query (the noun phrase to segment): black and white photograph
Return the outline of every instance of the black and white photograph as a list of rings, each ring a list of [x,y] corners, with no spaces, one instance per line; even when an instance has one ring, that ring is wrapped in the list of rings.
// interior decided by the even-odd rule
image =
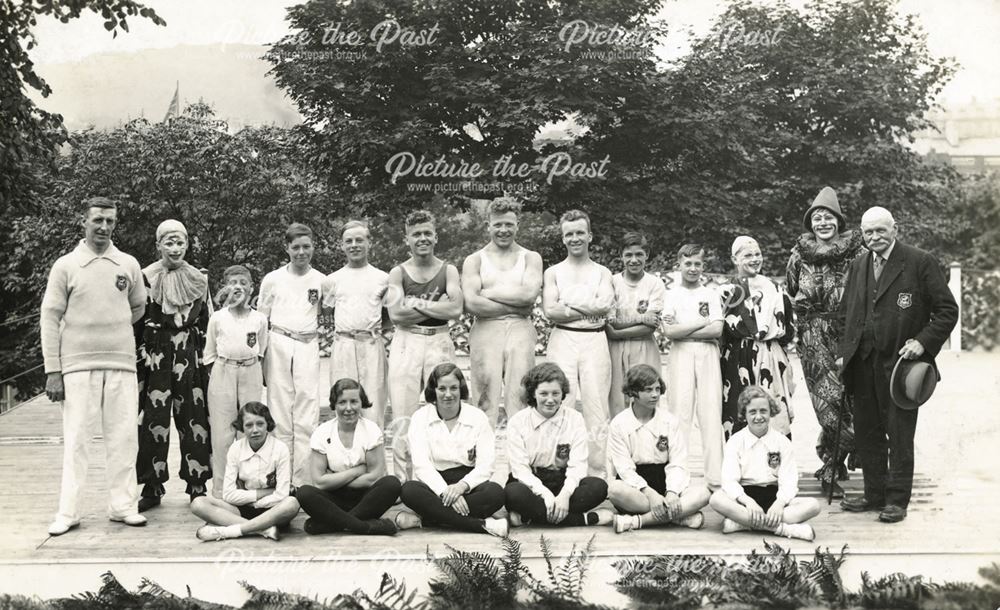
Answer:
[[[1000,0],[0,0],[0,205],[8,235],[0,243],[0,546],[0,608],[393,609],[999,609],[1000,591]]]

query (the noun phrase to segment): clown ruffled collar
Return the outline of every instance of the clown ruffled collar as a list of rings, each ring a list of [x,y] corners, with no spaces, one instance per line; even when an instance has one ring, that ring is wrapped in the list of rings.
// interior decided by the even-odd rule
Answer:
[[[150,284],[150,298],[160,305],[164,314],[171,315],[180,314],[181,318],[189,312],[194,302],[207,294],[208,282],[207,276],[184,260],[176,269],[168,270],[163,264],[161,259],[144,268],[143,272]]]
[[[857,229],[844,232],[840,235],[841,239],[834,243],[821,243],[813,233],[804,233],[797,239],[795,247],[799,252],[804,262],[813,264],[836,263],[855,258],[863,247],[862,235]]]

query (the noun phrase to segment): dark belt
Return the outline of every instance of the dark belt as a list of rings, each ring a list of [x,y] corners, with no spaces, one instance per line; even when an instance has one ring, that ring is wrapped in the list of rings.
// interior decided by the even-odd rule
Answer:
[[[354,330],[352,331],[337,331],[334,333],[338,336],[355,340],[363,340],[367,341],[374,340],[376,336],[375,332],[367,330]]]
[[[573,332],[604,332],[604,327],[592,328],[579,328],[556,324],[554,327],[563,330]]]
[[[433,336],[442,332],[449,332],[449,328],[446,324],[439,326],[418,326],[400,327],[401,330],[419,335],[429,336]]]
[[[228,365],[240,367],[248,367],[258,363],[258,357],[252,357],[244,359],[231,359],[219,356],[217,356],[216,361]]]

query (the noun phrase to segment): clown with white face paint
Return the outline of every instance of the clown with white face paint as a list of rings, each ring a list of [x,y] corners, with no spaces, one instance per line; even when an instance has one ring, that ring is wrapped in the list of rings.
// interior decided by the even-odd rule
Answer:
[[[181,466],[180,475],[187,483],[186,491],[192,499],[206,493],[208,480],[212,478],[207,398],[208,375],[203,360],[202,348],[211,312],[207,276],[184,260],[189,242],[185,226],[176,220],[166,220],[157,227],[156,238],[160,259],[142,270],[149,288],[149,300],[142,322],[142,339],[139,349],[140,410],[139,449],[136,464],[139,483],[144,485],[139,506],[140,512],[158,505],[169,475],[167,466],[171,415],[180,434]]]
[[[790,425],[794,417],[790,400],[794,387],[793,375],[783,343],[792,336],[790,302],[770,279],[760,274],[763,259],[759,245],[752,237],[740,236],[734,240],[731,250],[736,276],[733,283],[723,288],[724,322],[721,347],[723,390],[723,426],[727,437],[745,425],[736,406],[738,397],[745,387],[759,385],[772,394],[782,408],[771,426],[783,434],[790,435]]]
[[[845,494],[837,481],[848,479],[846,461],[855,448],[855,440],[850,411],[845,399],[844,384],[836,363],[838,345],[843,332],[838,319],[848,266],[862,251],[863,244],[860,231],[847,229],[836,193],[831,187],[824,187],[804,214],[803,223],[806,230],[796,241],[786,267],[786,287],[797,317],[797,348],[814,411],[822,429],[816,452],[824,465],[814,474],[821,482],[824,492],[839,498]]]

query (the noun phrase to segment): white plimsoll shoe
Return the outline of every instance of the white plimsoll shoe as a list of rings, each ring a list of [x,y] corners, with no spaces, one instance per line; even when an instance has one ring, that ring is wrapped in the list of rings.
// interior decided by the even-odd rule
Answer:
[[[799,539],[812,542],[816,536],[812,526],[806,523],[791,524],[787,523],[783,523],[775,533],[782,536]]]
[[[108,518],[112,521],[115,522],[123,523],[130,526],[137,527],[145,526],[147,523],[146,517],[140,514],[136,513],[122,517],[118,516],[112,516]]]
[[[618,534],[633,530],[640,529],[640,519],[638,515],[633,515],[617,514],[613,516],[613,524],[615,532]]]
[[[750,529],[728,518],[723,519],[723,526],[722,531],[724,534],[728,534],[740,531],[747,531]]]
[[[275,541],[279,540],[278,527],[273,525],[259,532],[261,536]]]
[[[67,521],[57,517],[48,527],[48,533],[52,536],[59,536],[78,526],[80,522],[78,519],[70,521]]]
[[[676,522],[678,524],[691,529],[701,529],[704,523],[704,515],[699,511]]]
[[[490,534],[502,538],[508,536],[508,521],[505,519],[488,518],[484,520],[484,529]]]
[[[422,521],[420,517],[414,513],[405,510],[398,512],[394,519],[394,523],[399,530],[418,528],[422,528]]]
[[[196,537],[203,541],[215,541],[222,540],[226,538],[222,531],[222,527],[210,525],[206,525],[199,528],[196,532]]]

